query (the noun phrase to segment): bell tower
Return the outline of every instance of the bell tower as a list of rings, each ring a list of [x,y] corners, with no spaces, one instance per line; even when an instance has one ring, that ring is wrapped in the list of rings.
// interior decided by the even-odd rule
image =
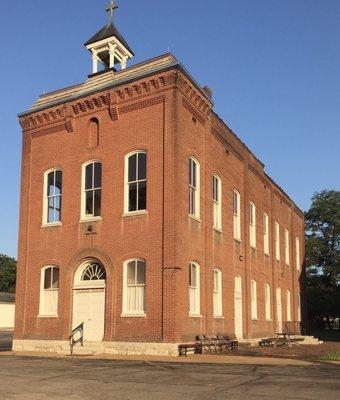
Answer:
[[[91,52],[93,64],[92,73],[94,74],[99,71],[98,64],[101,63],[105,70],[115,69],[118,64],[121,69],[125,69],[127,65],[127,61],[135,55],[123,37],[119,32],[114,23],[114,13],[118,7],[116,4],[115,0],[111,0],[106,12],[107,11],[109,15],[109,22],[89,40],[85,43],[85,47]]]

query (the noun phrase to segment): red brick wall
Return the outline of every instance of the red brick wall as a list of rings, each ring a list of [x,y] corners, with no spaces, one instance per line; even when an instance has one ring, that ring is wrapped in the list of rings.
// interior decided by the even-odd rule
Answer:
[[[97,106],[98,102],[91,103],[93,96],[62,107],[61,115],[51,121],[43,116],[50,110],[21,118],[23,129],[23,151],[16,319],[15,338],[67,339],[71,330],[72,310],[72,285],[74,272],[84,259],[94,257],[103,263],[107,272],[105,340],[130,341],[173,341],[189,339],[199,333],[234,332],[234,275],[241,275],[243,284],[243,328],[245,337],[268,336],[276,330],[274,322],[264,322],[264,283],[271,285],[272,319],[276,322],[275,287],[281,285],[283,314],[285,319],[285,291],[288,287],[292,292],[292,319],[297,320],[296,295],[299,290],[298,273],[295,266],[295,235],[300,237],[302,250],[303,223],[301,214],[294,205],[264,174],[262,165],[213,113],[207,113],[207,101],[197,98],[197,92],[178,71],[170,71],[102,94],[111,100]],[[148,215],[123,217],[123,200],[124,156],[131,151],[141,149],[148,151]],[[136,256],[147,260],[147,318],[122,318],[122,267],[125,260]],[[86,235],[88,223],[80,223],[81,169],[83,162],[98,158],[103,164],[102,221],[92,222],[95,234]],[[43,172],[53,167],[60,167],[63,171],[63,195],[62,226],[46,228],[42,227]],[[58,319],[39,318],[40,269],[47,265],[60,266],[60,281]],[[188,218],[188,157],[193,155],[199,160],[201,168],[201,222]],[[188,265],[190,261],[199,262],[201,270],[201,318],[188,318]],[[211,181],[213,173],[218,173],[222,181],[223,233],[212,229],[212,196]],[[223,271],[223,319],[213,319],[212,270],[217,267]],[[240,192],[242,213],[242,243],[234,242],[232,223],[232,192],[235,188]],[[248,201],[253,201],[257,208],[257,250],[249,249],[248,220]],[[271,256],[263,255],[262,212],[267,212],[270,218]],[[257,281],[259,321],[250,321],[250,281],[253,277]],[[279,221],[281,229],[281,264],[273,260],[273,220]],[[99,147],[88,147],[90,118],[97,118],[99,122]],[[290,229],[292,266],[284,266],[284,227]]]

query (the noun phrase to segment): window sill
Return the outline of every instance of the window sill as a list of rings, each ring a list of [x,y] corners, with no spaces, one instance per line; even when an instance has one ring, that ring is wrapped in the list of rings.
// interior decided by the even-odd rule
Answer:
[[[234,241],[240,244],[242,244],[242,240],[238,238],[235,238],[234,236]]]
[[[223,320],[226,318],[223,316],[214,316],[213,318],[216,319]]]
[[[197,222],[201,223],[201,219],[200,218],[193,215],[190,215],[189,213],[189,219],[191,219]]]
[[[41,225],[41,228],[49,228],[58,227],[62,225],[62,223],[60,222],[56,222],[54,223],[45,223]]]
[[[250,319],[254,322],[256,322],[260,320],[257,318],[254,318]]]
[[[102,217],[91,217],[87,218],[81,218],[79,221],[79,223],[88,223],[93,222],[102,221]]]
[[[256,251],[257,251],[257,247],[252,245],[250,245],[250,249]]]
[[[219,234],[223,234],[223,230],[221,228],[213,227],[213,231],[214,231]]]
[[[202,315],[198,314],[189,314],[189,318],[194,318],[201,319],[204,317]]]
[[[271,319],[266,319],[266,322],[273,322],[273,320]]]
[[[265,252],[264,254],[266,257],[270,257],[270,254]]]
[[[58,318],[58,314],[50,315],[40,315],[40,314],[36,317],[38,318],[45,319]]]
[[[123,214],[122,215],[123,218],[126,218],[138,216],[143,216],[148,215],[148,211],[146,210],[140,210],[142,211],[127,212]]]
[[[281,262],[281,260],[277,258],[274,259],[276,260],[274,261]]]
[[[146,314],[145,313],[135,314],[122,313],[121,316],[123,318],[146,318]]]

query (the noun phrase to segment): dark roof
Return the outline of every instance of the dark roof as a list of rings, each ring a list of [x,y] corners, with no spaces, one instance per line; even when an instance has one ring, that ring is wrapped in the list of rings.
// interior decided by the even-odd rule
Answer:
[[[112,22],[110,22],[106,25],[84,44],[86,46],[108,38],[114,36],[132,53],[133,56],[134,54],[132,50],[127,43],[123,37],[119,32],[116,27]]]
[[[13,293],[8,293],[0,292],[0,303],[15,303],[15,294]]]

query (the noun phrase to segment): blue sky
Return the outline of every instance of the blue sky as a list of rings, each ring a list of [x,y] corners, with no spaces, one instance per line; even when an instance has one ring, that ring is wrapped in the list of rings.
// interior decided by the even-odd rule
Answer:
[[[312,193],[326,188],[339,190],[340,172],[340,0],[175,0],[169,1],[149,0],[120,0],[116,20],[118,27],[136,53],[134,63],[165,53],[169,48],[199,82],[212,88],[216,110],[235,132],[266,165],[266,170],[305,211],[309,206]],[[0,71],[1,103],[0,124],[1,128],[0,215],[2,226],[0,233],[0,252],[16,257],[17,243],[21,133],[16,113],[26,110],[40,94],[83,81],[91,71],[91,59],[82,44],[108,21],[104,11],[109,0],[61,0],[57,2],[17,0],[1,2],[0,35],[2,41]]]

